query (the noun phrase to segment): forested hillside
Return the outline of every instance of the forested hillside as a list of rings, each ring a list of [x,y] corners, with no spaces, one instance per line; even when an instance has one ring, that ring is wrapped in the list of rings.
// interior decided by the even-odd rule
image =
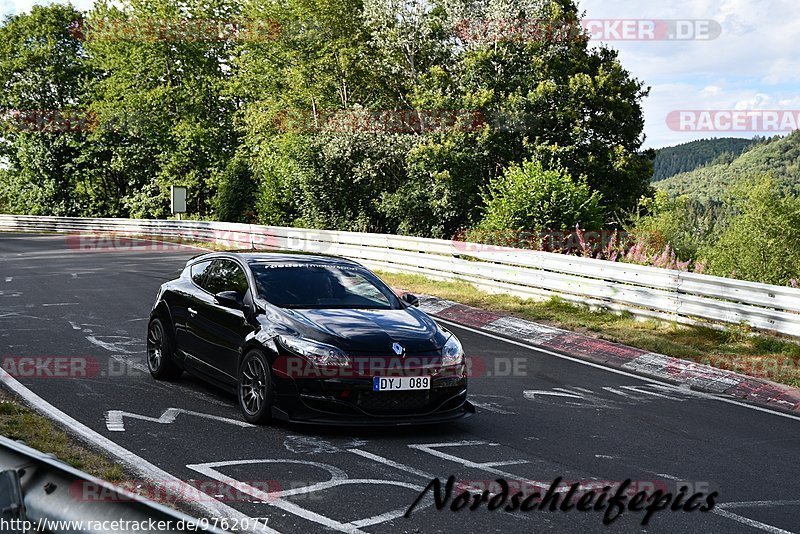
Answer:
[[[762,139],[718,138],[712,138],[693,141],[656,150],[656,156],[653,163],[654,167],[653,182],[659,181],[681,173],[688,172],[719,160],[730,161],[741,155],[743,151],[754,144],[762,141]]]
[[[768,174],[775,178],[775,184],[782,195],[800,195],[800,132],[794,132],[784,138],[778,138],[762,141],[731,161],[726,161],[698,168],[693,171],[679,174],[656,183],[657,188],[664,191],[671,196],[687,195],[692,198],[704,202],[710,200],[725,200],[732,186],[743,179]]]

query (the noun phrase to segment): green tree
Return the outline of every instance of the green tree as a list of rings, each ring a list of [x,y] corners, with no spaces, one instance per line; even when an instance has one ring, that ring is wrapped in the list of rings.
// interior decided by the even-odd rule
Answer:
[[[357,230],[390,231],[395,229],[381,208],[383,193],[395,190],[405,177],[405,157],[411,145],[410,136],[383,130],[365,131],[359,126],[352,127],[354,120],[367,125],[368,110],[403,108],[401,95],[407,90],[402,83],[381,79],[380,63],[364,17],[364,7],[360,0],[291,0],[287,2],[253,2],[246,7],[247,17],[275,21],[281,30],[272,40],[242,44],[230,90],[245,96],[247,102],[239,115],[244,142],[252,156],[251,165],[259,187],[258,213],[261,221],[271,224],[302,225]]]
[[[92,64],[105,75],[92,89],[92,109],[99,118],[100,126],[91,139],[92,146],[84,160],[90,168],[112,177],[115,191],[126,213],[140,217],[167,216],[170,185],[188,186],[188,208],[194,215],[207,216],[212,213],[215,177],[225,172],[239,142],[231,121],[239,100],[224,92],[230,74],[234,46],[232,33],[208,32],[215,24],[239,21],[238,4],[224,0],[212,2],[164,0],[127,0],[122,3],[97,2],[85,23],[87,46]]]
[[[630,221],[626,226],[626,231],[634,237],[639,245],[645,247],[645,252],[652,255],[663,252],[668,244],[679,260],[696,260],[698,250],[704,245],[710,234],[709,228],[702,228],[699,219],[690,215],[692,203],[688,197],[671,198],[663,192],[659,191],[652,197],[643,197],[640,201],[636,211],[631,217]]]
[[[249,223],[255,220],[257,185],[253,177],[252,170],[245,155],[239,151],[229,162],[225,169],[213,177],[216,184],[216,194],[213,198],[214,213],[217,220],[233,222]]]
[[[86,203],[79,186],[75,164],[91,121],[86,121],[84,84],[95,75],[85,60],[85,50],[71,30],[80,13],[71,6],[55,4],[44,7],[34,5],[29,13],[8,17],[0,28],[0,106],[3,114],[3,133],[0,139],[0,159],[7,169],[0,176],[0,196],[5,198],[6,209],[16,213],[68,215],[79,215]]]
[[[783,196],[777,191],[775,180],[769,176],[755,180],[746,180],[734,188],[734,206],[738,212],[731,220],[719,239],[707,252],[710,274],[785,286],[791,280],[800,278],[800,238],[795,230],[800,227],[800,198],[793,196]]]
[[[539,232],[543,230],[572,230],[578,225],[581,229],[592,230],[599,229],[603,223],[601,203],[601,195],[587,186],[585,178],[574,180],[564,168],[545,169],[539,161],[527,161],[519,165],[512,165],[502,174],[489,183],[486,198],[486,213],[480,225],[481,230],[496,231],[507,230]]]
[[[566,39],[525,39],[514,33],[488,32],[489,39],[466,39],[456,43],[454,56],[448,62],[432,66],[415,89],[412,102],[417,109],[450,109],[478,111],[487,119],[476,131],[444,133],[417,147],[410,155],[410,187],[429,197],[433,220],[439,221],[444,234],[475,223],[481,213],[480,198],[482,188],[510,164],[534,158],[550,166],[563,166],[574,176],[586,175],[589,186],[602,194],[606,217],[632,209],[641,196],[649,193],[648,182],[653,170],[647,157],[639,154],[643,138],[643,117],[640,103],[648,91],[620,65],[616,52],[606,48],[589,48],[587,39],[576,34]],[[483,3],[454,0],[442,4],[453,31],[463,19],[501,25],[503,21],[522,19],[544,25],[577,24],[578,12],[572,1]],[[446,196],[453,210],[441,209],[431,195]],[[404,198],[415,197],[403,191]]]

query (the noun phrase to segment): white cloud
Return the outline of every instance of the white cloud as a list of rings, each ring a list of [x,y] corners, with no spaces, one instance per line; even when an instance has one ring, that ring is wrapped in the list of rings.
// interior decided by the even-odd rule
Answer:
[[[614,41],[607,44],[619,50],[622,63],[634,75],[652,87],[651,95],[645,103],[647,146],[658,146],[687,141],[705,136],[670,131],[665,124],[666,114],[675,109],[739,109],[762,109],[768,105],[778,109],[798,109],[797,96],[800,91],[800,59],[796,40],[800,32],[800,5],[794,0],[678,0],[657,3],[634,0],[581,0],[579,4],[588,18],[695,19],[712,19],[720,24],[722,32],[718,38],[710,41]]]
[[[78,9],[85,11],[89,10],[93,4],[93,0],[73,0],[70,2],[66,1],[30,0],[0,0],[0,10],[4,16],[20,14],[29,11],[33,5],[47,5],[53,3],[70,3]]]
[[[756,93],[753,97],[737,101],[732,108],[738,110],[759,110],[768,109],[773,99],[770,96],[763,93]]]

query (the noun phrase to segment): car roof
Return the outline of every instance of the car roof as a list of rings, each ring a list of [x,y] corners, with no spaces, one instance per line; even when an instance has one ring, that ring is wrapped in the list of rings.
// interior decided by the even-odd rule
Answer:
[[[298,251],[276,251],[270,252],[246,251],[229,251],[227,252],[214,252],[197,256],[189,261],[194,262],[206,258],[210,259],[224,257],[232,257],[237,259],[244,263],[250,264],[273,263],[307,263],[330,264],[344,264],[361,266],[358,262],[337,256]]]

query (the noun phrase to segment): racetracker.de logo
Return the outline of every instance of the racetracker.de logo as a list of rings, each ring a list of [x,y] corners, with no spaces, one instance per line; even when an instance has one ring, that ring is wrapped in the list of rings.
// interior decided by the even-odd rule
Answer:
[[[172,503],[177,501],[200,502],[262,502],[252,496],[252,490],[255,489],[270,496],[290,488],[284,487],[276,480],[254,480],[226,482],[225,483],[214,480],[195,480],[185,481],[173,479],[165,480],[127,480],[116,485],[102,484],[91,481],[76,481],[69,488],[69,494],[72,499],[79,502],[130,502],[140,496],[159,503]]]
[[[718,21],[707,19],[583,19],[579,21],[538,19],[530,18],[512,18],[499,20],[477,19],[463,19],[457,22],[454,28],[456,36],[466,43],[487,43],[500,41],[549,42],[566,42],[583,40],[598,41],[708,41],[718,38],[722,32],[722,27]]]
[[[140,18],[121,19],[91,19],[73,21],[69,30],[74,39],[89,41],[117,41],[140,42],[173,41],[204,42],[218,42],[243,41],[256,42],[274,40],[281,34],[281,26],[277,21],[266,19],[221,20],[217,19],[174,19]]]
[[[99,360],[93,357],[73,356],[8,356],[0,358],[0,364],[5,372],[13,378],[60,378],[64,379],[83,378],[95,378],[101,374],[101,366]]]
[[[279,112],[272,119],[274,127],[280,132],[351,133],[396,134],[414,134],[437,133],[450,131],[471,132],[482,128],[487,122],[486,116],[481,112],[473,110],[437,110],[391,109],[379,110],[351,109],[326,111],[306,110],[292,110]]]
[[[800,110],[674,110],[667,115],[666,123],[672,131],[685,132],[790,132],[798,129],[800,122]]]
[[[426,376],[439,373],[443,376],[466,376],[471,378],[488,377],[523,377],[528,375],[527,360],[523,357],[497,357],[465,356],[463,365],[440,367],[441,360],[440,356],[364,356],[352,357],[348,366],[320,366],[303,357],[291,355],[287,356],[281,355],[275,361],[272,368],[281,375],[294,379],[358,378],[378,376],[387,377],[410,376]]]
[[[232,230],[212,230],[214,231],[196,232],[188,231],[181,235],[135,235],[131,233],[84,233],[84,232],[67,235],[66,242],[68,249],[84,252],[127,252],[132,251],[165,252],[182,251],[187,246],[195,246],[199,243],[214,243],[238,249],[248,249],[269,250],[284,247],[291,241],[287,238],[280,238],[274,235]]]

